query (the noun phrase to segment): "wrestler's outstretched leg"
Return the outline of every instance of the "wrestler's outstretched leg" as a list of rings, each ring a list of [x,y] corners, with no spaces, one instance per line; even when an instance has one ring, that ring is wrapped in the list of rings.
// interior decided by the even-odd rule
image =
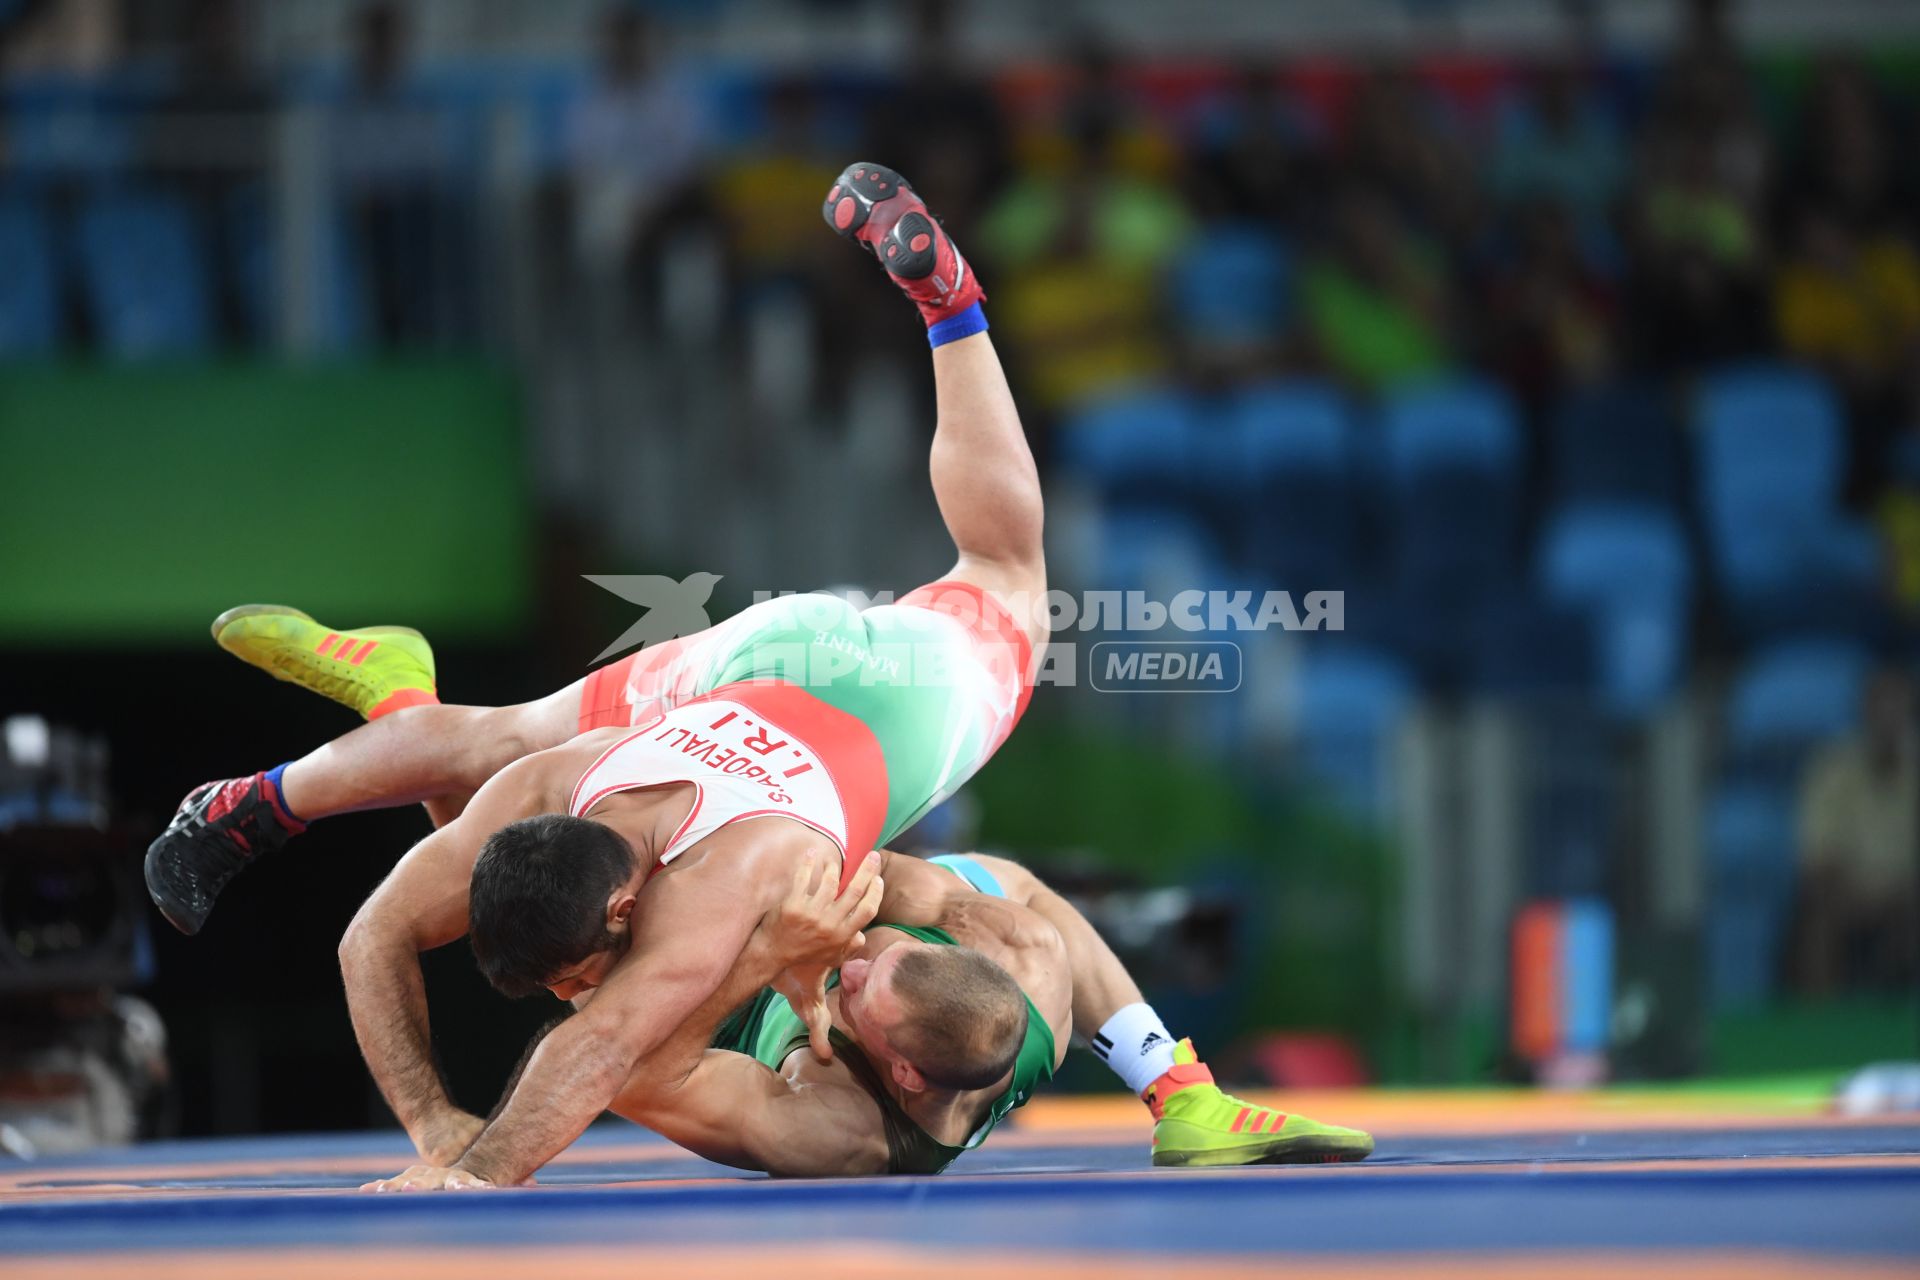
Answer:
[[[1037,664],[1046,638],[1042,495],[1037,470],[981,308],[985,295],[969,264],[905,179],[886,167],[862,162],[848,167],[830,189],[822,211],[831,228],[870,251],[922,314],[933,354],[938,419],[929,468],[939,510],[960,555],[956,567],[943,581],[960,581],[989,591],[1014,612],[1032,644],[1032,661]]]
[[[1043,545],[1043,502],[1037,471],[990,335],[982,331],[933,349],[938,420],[929,467],[937,503],[960,558],[945,580],[967,582],[990,591],[1014,612],[1032,644],[1032,660],[1037,666],[1047,639],[1046,578]]]
[[[938,417],[930,452],[930,474],[938,508],[959,555],[953,570],[891,603],[862,610],[848,649],[869,666],[849,690],[831,679],[822,696],[861,719],[880,741],[890,787],[882,840],[911,824],[974,776],[1012,732],[1030,698],[1047,636],[1042,494],[1036,467],[988,329],[981,286],[959,250],[905,178],[881,165],[850,164],[828,191],[822,214],[835,232],[869,250],[919,312],[932,348]]]
[[[279,847],[313,820],[350,811],[424,802],[437,825],[456,816],[468,797],[499,769],[522,756],[563,741],[575,731],[581,684],[530,704],[495,708],[439,704],[431,649],[418,632],[396,626],[334,631],[299,611],[281,606],[245,606],[220,615],[213,634],[222,647],[279,678],[332,698],[369,717],[370,722],[292,762],[245,777],[202,784],[187,796],[166,831],[149,848],[145,870],[150,894],[168,920],[190,935],[202,927],[221,888],[256,858]]]
[[[214,622],[214,636],[223,648],[274,676],[346,705],[368,717],[370,722],[291,762],[241,778],[206,783],[188,794],[168,828],[150,847],[145,867],[150,896],[171,922],[188,934],[199,932],[220,890],[257,857],[278,848],[314,820],[342,813],[422,803],[437,827],[458,816],[475,791],[507,764],[591,729],[632,722],[694,693],[715,628],[646,648],[536,701],[501,708],[439,704],[431,648],[418,632],[398,626],[338,631],[286,606],[251,605],[228,611]]]
[[[1064,940],[1073,981],[1073,1023],[1076,1034],[1148,1107],[1154,1117],[1153,1162],[1159,1165],[1200,1166],[1359,1160],[1371,1155],[1374,1141],[1365,1133],[1247,1102],[1222,1091],[1188,1039],[1175,1039],[1121,962],[1084,916],[1030,870],[1005,858],[972,854],[935,858],[979,888],[1023,905],[1053,925]],[[986,884],[974,879],[974,872],[985,872]]]

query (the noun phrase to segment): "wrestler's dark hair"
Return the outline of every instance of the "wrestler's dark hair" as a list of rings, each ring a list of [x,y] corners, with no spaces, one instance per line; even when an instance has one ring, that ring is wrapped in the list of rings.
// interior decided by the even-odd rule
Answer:
[[[998,1082],[1012,1068],[1025,1038],[1028,1016],[1025,994],[1007,971],[979,951],[957,946],[913,947],[899,960],[891,983],[906,1015],[888,1035],[894,1046],[933,1086],[958,1090],[982,1089]]]
[[[470,887],[468,939],[479,968],[490,984],[513,999],[532,993],[567,968],[618,944],[619,938],[605,927],[606,902],[612,890],[630,877],[636,862],[631,848],[619,834],[599,823],[565,815],[549,814],[521,820],[496,830],[485,842],[473,868]]]

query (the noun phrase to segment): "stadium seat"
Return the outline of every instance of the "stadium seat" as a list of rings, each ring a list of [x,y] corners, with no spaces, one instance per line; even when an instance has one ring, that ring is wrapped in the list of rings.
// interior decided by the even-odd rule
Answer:
[[[1166,289],[1176,322],[1189,338],[1207,344],[1249,344],[1271,339],[1283,331],[1290,317],[1291,264],[1284,245],[1273,233],[1257,224],[1218,224],[1204,230],[1172,266]]]
[[[63,71],[30,71],[10,79],[0,91],[0,118],[6,119],[7,167],[11,175],[30,180],[101,180],[122,172],[134,155],[138,115],[114,100],[113,88],[95,77]]]
[[[335,215],[320,220],[312,270],[315,284],[309,321],[315,351],[333,354],[357,351],[368,343],[371,327],[364,258],[358,251],[345,218]],[[282,322],[279,310],[284,296],[280,280],[284,242],[276,235],[264,191],[255,189],[236,192],[225,212],[233,231],[229,242],[241,256],[238,266],[244,317],[255,341],[271,343]]]
[[[1677,683],[1684,663],[1692,574],[1684,537],[1674,517],[1658,509],[1624,505],[1592,504],[1565,509],[1551,520],[1541,542],[1538,570],[1540,588],[1549,599],[1585,612],[1592,624],[1603,701],[1617,714],[1632,717],[1652,711]]]
[[[1415,683],[1406,666],[1393,657],[1352,648],[1308,648],[1296,666],[1293,699],[1294,756],[1306,778],[1328,788],[1337,806],[1358,815],[1384,818],[1390,803],[1390,756],[1397,732],[1414,707]]]
[[[1643,382],[1620,382],[1574,391],[1561,400],[1551,414],[1553,491],[1560,501],[1639,501],[1673,508],[1682,500],[1680,429],[1660,388]]]
[[[116,193],[93,197],[80,212],[77,231],[82,278],[101,346],[112,355],[131,358],[198,352],[206,348],[212,335],[206,262],[187,209],[177,200],[156,194]]]
[[[1344,587],[1353,576],[1357,522],[1351,415],[1343,396],[1323,383],[1268,383],[1244,390],[1227,409],[1225,425],[1239,499],[1228,507],[1232,529],[1221,538],[1249,568],[1270,576],[1276,586],[1296,592]]]
[[[1706,818],[1706,840],[1711,888],[1708,921],[1708,985],[1713,1006],[1720,1009],[1750,1007],[1762,1003],[1775,992],[1790,918],[1794,879],[1793,819],[1791,802],[1779,788],[1738,781],[1723,787],[1711,800]]]
[[[1246,468],[1251,481],[1256,484],[1272,472],[1304,467],[1319,470],[1344,470],[1350,465],[1354,448],[1352,410],[1344,396],[1330,384],[1312,380],[1262,382],[1241,390],[1229,410],[1237,464]]]
[[[1511,476],[1519,467],[1520,433],[1515,409],[1506,394],[1491,384],[1468,380],[1411,386],[1390,395],[1381,412],[1383,442],[1390,476],[1396,483],[1435,469],[1465,469]]]
[[[1394,523],[1393,570],[1398,580],[1476,599],[1511,579],[1518,529],[1519,431],[1512,404],[1502,392],[1475,381],[1414,387],[1390,397],[1382,412],[1383,448]]]
[[[1191,517],[1156,507],[1138,507],[1122,503],[1109,505],[1101,519],[1102,534],[1098,589],[1145,592],[1163,603],[1180,590],[1205,589],[1222,584],[1228,576],[1205,527]]]
[[[1097,487],[1108,500],[1140,507],[1184,509],[1190,480],[1206,465],[1197,410],[1189,397],[1168,388],[1123,392],[1100,400],[1078,413],[1062,429],[1062,455],[1068,467]]]
[[[549,175],[564,172],[570,162],[568,133],[571,114],[589,89],[590,81],[580,68],[543,66],[529,74],[519,99],[519,107],[526,132],[529,166],[536,174]]]
[[[1783,642],[1755,657],[1737,678],[1729,700],[1727,724],[1728,746],[1739,757],[1765,758],[1783,752],[1798,758],[1808,747],[1849,733],[1857,726],[1861,700],[1870,667],[1868,655],[1854,643],[1834,639]]]
[[[1740,496],[1759,490],[1783,489],[1817,505],[1829,502],[1836,493],[1845,461],[1843,427],[1837,402],[1826,382],[1813,373],[1788,366],[1753,365],[1724,371],[1703,381],[1698,402],[1702,479],[1708,494]]]
[[[0,195],[0,261],[8,265],[0,274],[0,359],[47,355],[57,347],[60,334],[60,287],[56,241],[43,206],[24,195]]]
[[[1736,620],[1752,629],[1754,615],[1808,582],[1858,581],[1859,567],[1844,535],[1836,537],[1837,505],[1845,460],[1845,437],[1837,401],[1830,388],[1814,374],[1787,366],[1746,366],[1715,375],[1704,382],[1698,399],[1699,487],[1708,541],[1722,588],[1735,609]]]

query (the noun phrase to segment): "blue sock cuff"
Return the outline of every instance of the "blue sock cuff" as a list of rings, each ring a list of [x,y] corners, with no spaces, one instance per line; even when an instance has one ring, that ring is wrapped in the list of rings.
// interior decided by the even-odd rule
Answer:
[[[291,809],[286,802],[282,778],[284,771],[293,762],[285,762],[265,772],[265,778],[272,784],[274,795],[274,802],[287,817],[298,823],[304,822]]]
[[[976,302],[964,311],[930,326],[927,331],[930,349],[988,330],[989,326],[981,302]]]

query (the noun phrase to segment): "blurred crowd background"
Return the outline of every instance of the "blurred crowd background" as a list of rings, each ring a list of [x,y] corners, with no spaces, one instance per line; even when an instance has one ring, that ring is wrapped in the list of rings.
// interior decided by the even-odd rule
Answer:
[[[199,628],[241,599],[285,599],[328,619],[412,623],[437,640],[449,700],[514,702],[573,680],[627,619],[580,574],[719,571],[721,613],[765,590],[907,589],[940,571],[948,554],[923,479],[932,390],[919,326],[872,263],[826,234],[818,208],[834,173],[863,157],[906,173],[972,259],[1049,487],[1050,563],[1069,591],[1344,591],[1343,631],[1243,633],[1240,689],[1169,697],[1048,689],[998,761],[913,837],[922,847],[1004,850],[1060,880],[1139,964],[1152,998],[1244,1076],[1286,1083],[1637,1079],[1829,1069],[1915,1054],[1920,808],[1914,684],[1920,602],[1920,15],[1907,6],[1760,0],[1222,0],[1039,7],[995,0],[466,1],[0,0],[0,709],[73,729],[98,788],[60,813],[140,847],[189,785],[272,763],[348,726],[212,652]],[[365,1125],[383,1115],[352,1049],[331,949],[357,902],[425,824],[404,813],[337,822],[240,882],[201,939],[102,924],[172,1033],[168,1121],[194,1131]],[[455,954],[435,956],[436,1030],[461,1101],[484,1112],[539,1009],[507,1014]],[[48,932],[18,874],[0,886],[15,957],[0,992],[42,989],[32,966],[83,961],[95,934]],[[0,833],[46,820],[61,789],[21,728]],[[99,977],[41,1027],[110,1014]]]

